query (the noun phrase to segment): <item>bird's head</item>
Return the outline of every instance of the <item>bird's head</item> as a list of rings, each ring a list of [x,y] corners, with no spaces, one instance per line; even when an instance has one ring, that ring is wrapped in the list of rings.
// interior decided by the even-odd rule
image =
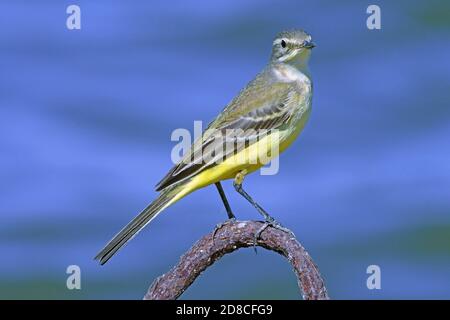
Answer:
[[[273,42],[272,56],[271,57],[272,62],[281,62],[290,64],[295,65],[306,65],[308,61],[311,51],[311,49],[315,47],[315,45],[312,41],[311,36],[302,30],[292,30],[290,31],[283,31],[277,35]]]

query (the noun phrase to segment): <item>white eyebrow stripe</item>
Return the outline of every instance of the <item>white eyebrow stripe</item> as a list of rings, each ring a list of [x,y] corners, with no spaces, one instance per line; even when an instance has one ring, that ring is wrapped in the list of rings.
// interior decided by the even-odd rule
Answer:
[[[299,45],[299,46],[303,45],[304,41],[299,41],[296,39],[278,38],[273,41],[273,45],[275,45],[279,44],[284,40],[286,42],[290,44]],[[311,41],[311,36],[310,36],[305,40],[307,41]]]
[[[280,44],[282,40],[285,40],[281,38],[277,38],[279,39],[274,40],[273,45]]]

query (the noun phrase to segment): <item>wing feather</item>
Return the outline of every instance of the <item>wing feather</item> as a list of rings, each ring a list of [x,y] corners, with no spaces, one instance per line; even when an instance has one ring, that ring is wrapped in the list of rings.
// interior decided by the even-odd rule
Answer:
[[[232,154],[236,154],[241,149],[250,145],[258,140],[258,130],[264,129],[265,132],[278,128],[289,121],[293,110],[291,100],[292,86],[288,83],[275,83],[268,86],[261,83],[263,79],[257,77],[237,96],[207,128],[200,139],[193,144],[190,150],[177,165],[176,164],[157,185],[155,190],[159,191],[194,176],[217,163],[219,159],[225,159]],[[203,156],[206,150],[217,150],[213,157],[209,157],[206,162]],[[226,143],[236,143],[234,149],[224,148]],[[247,144],[236,144],[237,140],[244,140]]]

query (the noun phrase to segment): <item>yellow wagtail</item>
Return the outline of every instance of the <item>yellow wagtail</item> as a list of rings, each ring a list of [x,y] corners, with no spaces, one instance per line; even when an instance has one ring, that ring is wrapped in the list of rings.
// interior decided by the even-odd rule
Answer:
[[[293,30],[279,33],[274,40],[270,62],[224,109],[215,120],[211,122],[200,138],[192,145],[191,149],[178,164],[174,166],[155,188],[160,192],[158,198],[149,205],[114,237],[96,257],[101,264],[105,263],[123,246],[163,210],[197,189],[210,185],[215,184],[225,206],[229,219],[235,219],[220,182],[227,179],[234,179],[234,188],[263,215],[268,224],[280,227],[280,225],[242,189],[242,183],[245,175],[258,169],[289,146],[303,129],[309,117],[312,97],[312,83],[308,68],[309,56],[314,45],[309,34],[301,30]],[[212,151],[209,158],[197,157],[207,149]],[[245,144],[234,144],[238,140],[244,140]],[[275,144],[277,152],[271,152]],[[262,153],[269,159],[261,159]],[[224,148],[224,141],[228,147]]]

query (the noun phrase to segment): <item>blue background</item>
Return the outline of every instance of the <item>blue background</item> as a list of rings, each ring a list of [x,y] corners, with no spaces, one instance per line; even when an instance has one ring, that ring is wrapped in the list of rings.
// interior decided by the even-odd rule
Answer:
[[[247,190],[277,219],[293,230],[319,266],[332,298],[450,298],[450,105],[450,3],[446,1],[250,1],[198,1],[194,2],[104,1],[1,1],[0,12],[0,298],[141,298],[154,278],[167,271],[194,242],[227,216],[214,187],[202,189],[166,210],[103,268],[91,259],[103,245],[156,195],[153,187],[171,166],[171,132],[178,127],[192,129],[194,120],[210,121],[268,61],[274,35],[285,28],[301,27],[313,35],[316,44],[310,64],[315,87],[312,118],[300,139],[281,157],[280,172],[274,176],[252,175],[246,179]],[[260,249],[256,256],[250,248],[228,255],[210,268],[183,294],[182,298],[257,298],[300,299],[290,264],[276,254]],[[232,190],[230,181],[224,187],[239,219],[260,219],[255,210]],[[366,7],[374,2],[382,7],[382,30],[371,31],[366,28]],[[66,287],[66,266],[74,264],[82,267],[82,290],[69,291]],[[71,31],[66,28],[66,8],[70,3],[81,6],[82,30]],[[372,264],[381,266],[382,290],[368,290],[366,268]]]

